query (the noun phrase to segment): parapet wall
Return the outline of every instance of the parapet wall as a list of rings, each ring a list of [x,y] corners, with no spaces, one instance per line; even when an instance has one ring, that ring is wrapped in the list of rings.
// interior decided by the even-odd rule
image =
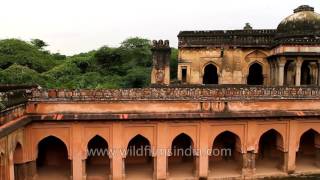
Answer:
[[[33,90],[29,100],[32,101],[117,101],[140,100],[151,100],[149,101],[160,100],[195,101],[214,101],[243,100],[252,100],[275,99],[320,99],[320,87],[252,87],[248,86],[230,87],[218,87],[173,87],[130,89],[115,89],[93,90],[56,90],[58,89],[50,90]]]

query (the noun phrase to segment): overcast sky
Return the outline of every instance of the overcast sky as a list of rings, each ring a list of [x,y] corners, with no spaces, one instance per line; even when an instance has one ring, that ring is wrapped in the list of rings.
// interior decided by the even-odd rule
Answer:
[[[1,0],[0,20],[1,24],[0,29],[0,39],[11,38],[16,38],[27,40],[34,38],[42,39],[50,45],[47,49],[53,52],[58,52],[69,55],[88,51],[99,48],[103,45],[114,46],[118,46],[120,42],[129,37],[133,37],[137,36],[152,39],[169,39],[172,46],[177,47],[177,34],[182,30],[211,30],[242,29],[245,23],[248,22],[256,29],[268,28],[271,29],[276,28],[280,21],[287,16],[293,13],[293,9],[303,4],[307,4],[315,7],[316,11],[320,13],[320,0],[218,0],[109,0]]]

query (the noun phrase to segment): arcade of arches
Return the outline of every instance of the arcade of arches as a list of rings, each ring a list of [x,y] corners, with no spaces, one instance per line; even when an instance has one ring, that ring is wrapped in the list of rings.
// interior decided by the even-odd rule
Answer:
[[[290,126],[285,122],[275,125],[271,122],[261,124],[256,121],[255,129],[251,129],[252,120],[249,125],[245,122],[230,124],[224,127],[224,123],[218,122],[204,124],[194,123],[184,123],[177,127],[164,123],[151,124],[141,127],[141,134],[130,137],[127,143],[118,139],[124,133],[137,132],[137,127],[133,126],[124,132],[117,131],[116,127],[121,129],[120,125],[105,124],[101,128],[111,132],[110,128],[114,129],[113,134],[92,136],[86,141],[80,142],[84,148],[76,147],[76,142],[72,142],[73,137],[68,137],[68,127],[72,129],[75,125],[71,123],[51,135],[38,129],[34,136],[30,136],[31,144],[35,144],[36,150],[31,152],[36,153],[36,160],[26,163],[26,152],[30,147],[17,143],[13,155],[13,164],[14,178],[19,180],[31,175],[28,169],[35,169],[35,179],[39,180],[46,179],[76,179],[81,177],[88,180],[97,179],[119,178],[132,179],[160,179],[164,178],[175,179],[186,179],[200,177],[216,178],[254,176],[259,177],[268,174],[284,175],[289,172],[320,172],[320,138],[319,129],[315,130],[310,127],[316,126],[317,122],[312,123],[294,122],[294,126]],[[121,147],[127,150],[126,155],[114,154],[110,152]],[[170,154],[153,154],[155,149],[171,149]],[[94,150],[104,151],[108,153],[97,156],[91,156]],[[297,131],[297,136],[290,137],[285,132],[292,131],[292,127]],[[210,129],[206,136],[199,131],[199,127]],[[201,154],[198,150],[211,149],[210,154]],[[78,157],[76,152],[84,152],[86,151],[92,152]],[[227,155],[215,153],[229,150]],[[38,126],[26,127],[32,129]],[[164,136],[161,131],[167,131]],[[5,161],[1,155],[1,162]],[[76,166],[79,161],[81,166]],[[163,135],[157,137],[158,133]],[[82,134],[89,134],[84,131]],[[58,130],[59,125],[55,125]],[[4,177],[3,172],[0,177]]]
[[[247,85],[267,85],[269,81],[271,85],[284,85],[293,86],[316,85],[320,85],[320,61],[301,57],[295,58],[290,58],[280,57],[282,58],[271,59],[269,60],[270,74],[263,72],[266,64],[254,63],[249,65],[248,69],[248,73],[246,81]],[[204,65],[202,84],[220,84],[219,79],[219,74],[217,66],[212,64]]]
[[[271,69],[270,68],[271,78],[271,85],[281,85],[279,86],[286,85],[292,86],[311,85],[320,85],[320,61],[315,59],[309,58],[300,57],[296,58],[284,57],[282,57],[277,59],[273,59],[269,61]]]

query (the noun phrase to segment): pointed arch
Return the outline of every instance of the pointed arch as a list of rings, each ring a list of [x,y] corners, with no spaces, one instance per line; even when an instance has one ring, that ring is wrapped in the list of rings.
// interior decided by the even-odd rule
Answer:
[[[202,84],[219,84],[219,71],[218,66],[213,63],[214,62],[210,62],[208,63],[203,66],[202,75],[203,75],[202,78]]]
[[[260,62],[256,61],[250,64],[252,65],[249,66],[249,70],[247,78],[247,84],[250,85],[263,85],[264,83],[263,66]]]
[[[242,154],[240,137],[236,134],[230,131],[223,131],[216,136],[212,144],[212,151],[209,157],[209,176],[212,177],[221,177],[228,169],[228,173],[233,176],[238,177],[236,176],[241,176],[241,172],[242,166],[241,164],[242,160]]]
[[[275,133],[277,138],[276,141],[277,139],[277,148],[280,148],[278,149],[283,151],[284,149],[284,137],[282,133],[277,130],[273,128],[266,130],[259,135],[261,136],[258,136],[259,138],[257,142],[258,148],[257,147],[256,151],[259,151],[259,145],[262,137],[268,133]]]
[[[259,139],[258,150],[256,164],[256,169],[257,174],[259,174],[269,172],[278,173],[276,172],[281,172],[284,170],[280,167],[283,167],[284,163],[283,158],[284,160],[284,145],[283,147],[284,141],[283,136],[278,131],[274,129],[270,129],[262,134]]]
[[[106,139],[99,135],[96,135],[90,139],[87,144],[87,147],[89,151],[89,146],[92,145],[94,146],[92,147],[97,148],[104,148],[108,149],[109,147],[108,143]],[[96,144],[98,145],[93,145],[95,144]],[[100,143],[97,143],[98,142]]]
[[[37,140],[35,144],[35,159],[37,159],[37,156],[39,152],[38,151],[38,145],[43,141],[48,138],[55,138],[62,142],[65,146],[67,148],[68,158],[69,160],[71,156],[69,144],[65,139],[58,135],[54,135],[50,134],[48,135],[46,135],[38,139]]]
[[[250,58],[267,58],[268,56],[266,53],[260,50],[254,50],[250,52],[245,56],[245,58],[248,62]]]
[[[150,142],[146,137],[141,135],[142,134],[138,134],[132,138],[129,142],[127,146],[127,153],[125,159],[125,171],[126,179],[140,179],[137,177],[141,176],[148,177],[148,179],[152,179],[154,170],[153,165],[153,159],[150,145],[151,146]]]
[[[70,177],[71,169],[71,160],[69,160],[68,155],[68,149],[65,143],[60,139],[54,136],[50,135],[40,141],[37,146],[38,150],[36,162],[37,170],[37,175],[38,173],[40,179],[45,177],[47,176],[47,172],[50,171],[54,172],[53,176],[58,176],[54,178],[58,178],[61,176],[66,177]]]
[[[235,141],[236,145],[235,143],[236,146],[235,147],[237,151],[241,153],[243,151],[241,138],[240,137],[237,133],[227,130],[226,130],[222,132],[221,132],[216,136],[214,137],[212,142],[211,145],[213,146],[216,140],[220,137],[226,134],[230,134],[230,135],[235,137],[236,143]]]
[[[92,177],[98,176],[107,179],[111,171],[110,168],[110,162],[108,144],[106,140],[101,136],[99,135],[95,135],[95,136],[91,138],[87,144],[87,157],[85,162],[86,168],[86,173],[89,180]],[[100,153],[95,153],[98,152]]]
[[[192,135],[191,137],[188,133],[184,132],[180,132],[182,133],[176,134],[175,137],[174,135],[170,141],[170,143],[169,148],[172,149],[172,145],[173,141],[179,137],[184,136],[190,138],[192,144],[192,148],[195,148],[195,141],[192,137]]]
[[[301,140],[304,135],[309,132],[312,132],[319,137],[318,141],[319,141],[320,144],[320,136],[319,130],[318,132],[317,130],[313,128],[309,128],[299,133],[297,137],[298,137],[297,140],[296,151],[299,151]]]
[[[195,164],[195,160],[193,151],[194,147],[194,143],[191,137],[185,133],[180,133],[179,135],[175,136],[171,143],[171,152],[169,156],[168,157],[168,171],[170,175],[170,178],[181,178],[181,170],[183,170],[183,178],[187,178],[188,179],[194,177],[194,171],[196,167]]]

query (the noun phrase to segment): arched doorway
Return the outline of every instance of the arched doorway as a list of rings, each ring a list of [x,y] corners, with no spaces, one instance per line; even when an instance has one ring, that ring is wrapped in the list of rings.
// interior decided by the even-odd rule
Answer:
[[[184,178],[186,179],[194,177],[195,164],[195,160],[193,152],[193,142],[191,138],[187,135],[183,133],[179,135],[172,141],[171,150],[171,156],[168,157],[168,165],[169,177],[172,178]]]
[[[17,180],[21,180],[26,178],[22,168],[23,160],[23,154],[22,147],[20,143],[17,143],[16,147],[15,148],[13,156],[14,170],[14,179]]]
[[[55,137],[51,136],[48,137],[39,142],[38,147],[38,156],[36,161],[37,167],[38,180],[52,180],[56,179],[63,180],[68,180],[70,179],[71,171],[71,162],[68,158],[68,151],[66,146],[63,141]]]
[[[263,69],[261,65],[257,63],[255,63],[251,65],[249,69],[249,74],[247,78],[247,84],[250,85],[263,85],[264,81],[263,73]]]
[[[256,172],[257,174],[276,173],[281,173],[284,160],[283,159],[283,154],[282,150],[283,144],[283,139],[280,133],[279,133],[273,129],[266,132],[260,137],[258,153],[256,161]]]
[[[317,151],[319,151],[319,150],[316,146],[316,141],[320,140],[319,134],[315,131],[313,130],[309,130],[302,135],[300,139],[299,147],[296,158],[296,171],[300,172],[309,171],[320,170],[319,165],[318,163],[317,165]]]
[[[127,180],[134,179],[142,179],[140,180],[147,179],[153,179],[153,159],[152,155],[150,142],[144,137],[140,135],[138,135],[131,139],[130,141],[127,148],[127,155],[125,159],[125,175]]]
[[[208,65],[204,68],[203,83],[204,84],[218,84],[218,75],[216,66],[212,65],[214,64],[210,64]]]
[[[108,144],[105,139],[99,136],[96,136],[90,140],[87,146],[86,170],[87,180],[94,179],[108,179],[110,172],[110,161],[108,151]]]
[[[209,159],[209,175],[210,177],[221,178],[228,176],[229,177],[237,177],[241,176],[242,168],[242,162],[241,145],[240,138],[236,135],[235,134],[228,131],[222,133],[216,137],[213,143],[211,155]]]
[[[312,84],[312,68],[309,62],[308,61],[304,61],[302,64],[301,69],[301,85],[308,85]]]

